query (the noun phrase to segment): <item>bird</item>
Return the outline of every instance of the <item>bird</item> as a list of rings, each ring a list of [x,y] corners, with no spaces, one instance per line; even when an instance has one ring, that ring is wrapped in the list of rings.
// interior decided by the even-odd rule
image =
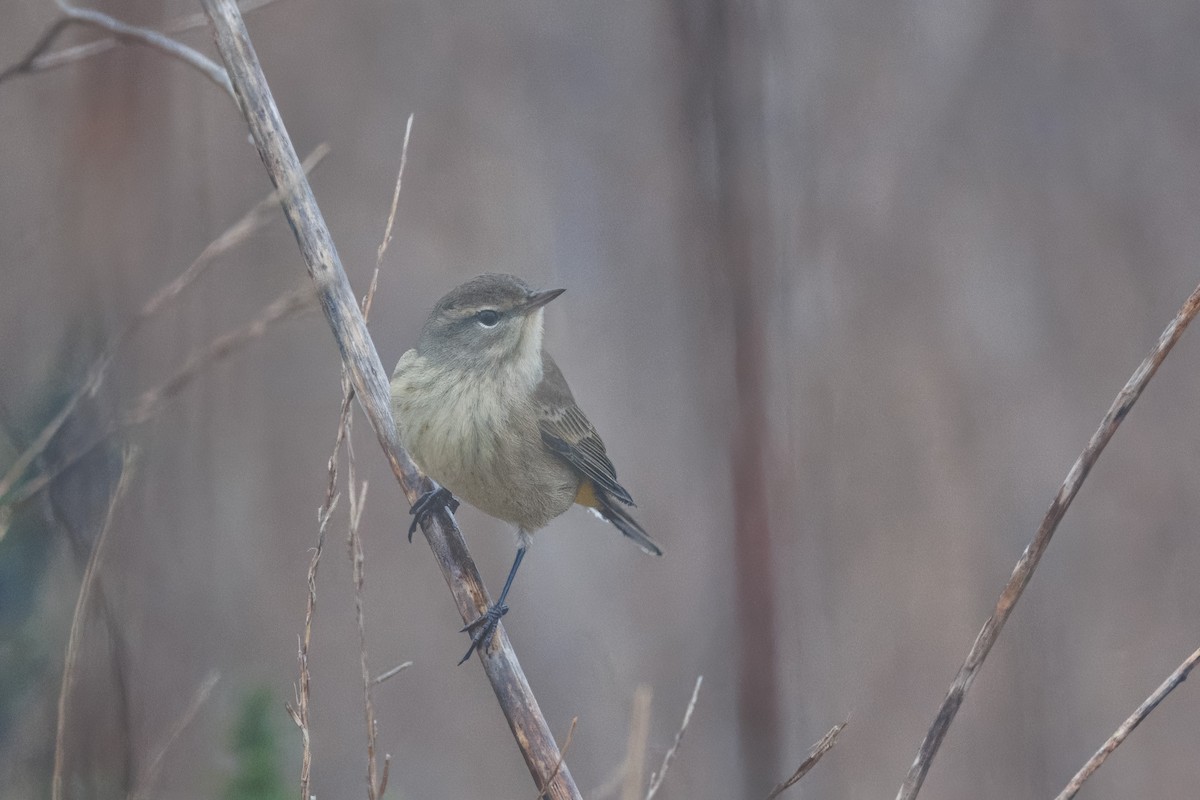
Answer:
[[[648,554],[662,555],[662,550],[625,508],[634,506],[632,495],[621,484],[600,436],[578,405],[562,372],[543,345],[544,307],[563,293],[563,289],[536,291],[515,275],[488,273],[468,281],[441,297],[425,322],[416,347],[405,352],[396,365],[389,387],[400,441],[424,474],[437,483],[413,504],[409,540],[424,517],[443,508],[456,510],[459,498],[491,516],[516,526],[517,552],[497,601],[461,630],[472,633],[471,645],[459,665],[489,642],[500,619],[508,612],[507,596],[535,533],[577,503],[611,524]]]

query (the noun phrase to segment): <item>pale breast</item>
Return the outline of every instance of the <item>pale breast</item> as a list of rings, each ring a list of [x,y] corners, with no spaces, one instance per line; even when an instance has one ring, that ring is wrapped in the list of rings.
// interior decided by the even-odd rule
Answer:
[[[392,379],[392,402],[403,444],[424,472],[458,496],[486,513],[533,532],[570,507],[579,484],[578,474],[543,445],[535,416],[520,388],[502,376],[479,376],[436,368],[410,350],[401,360]]]

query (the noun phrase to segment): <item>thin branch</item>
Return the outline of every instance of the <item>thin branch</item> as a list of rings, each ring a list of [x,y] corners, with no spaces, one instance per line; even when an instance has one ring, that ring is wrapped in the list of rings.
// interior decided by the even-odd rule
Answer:
[[[298,656],[299,668],[299,680],[295,690],[295,705],[288,704],[286,708],[300,731],[302,743],[302,758],[300,782],[301,800],[310,800],[309,792],[312,758],[309,720],[310,676],[308,665],[308,654],[311,643],[316,601],[316,578],[328,525],[339,498],[337,491],[338,455],[348,432],[350,406],[345,396],[349,389],[348,379],[343,375],[343,400],[332,451],[327,463],[327,483],[325,497],[322,505],[318,510],[318,540],[311,559],[307,575],[307,593],[304,632],[299,641]]]
[[[378,798],[383,798],[387,788],[390,775],[390,767],[392,760],[391,754],[385,754],[383,767],[377,794]]]
[[[66,400],[57,414],[9,466],[0,480],[0,499],[4,497],[33,461],[40,456],[83,398],[95,395],[104,381],[108,369],[121,346],[139,330],[143,324],[174,301],[223,255],[247,240],[275,216],[279,194],[273,191],[208,245],[182,273],[152,296],[118,334],[112,338],[87,370],[87,377]],[[320,144],[306,159],[303,166],[307,174],[330,152],[328,144]]]
[[[76,24],[92,27],[108,32],[118,41],[145,45],[157,50],[194,68],[233,98],[233,89],[225,70],[201,53],[154,30],[130,25],[111,16],[95,10],[73,6],[63,0],[55,0],[63,16],[54,22],[22,60],[0,72],[0,84],[17,75],[35,71],[34,64],[69,25]]]
[[[300,731],[302,743],[302,758],[300,780],[300,800],[311,800],[309,791],[312,759],[309,709],[310,695],[310,675],[308,667],[308,654],[311,643],[316,601],[316,578],[325,540],[327,528],[338,500],[336,490],[336,471],[335,460],[331,458],[329,489],[322,507],[318,509],[318,537],[307,573],[307,595],[304,631],[299,640],[298,650],[299,678],[294,690],[295,702],[286,704],[287,711]],[[339,427],[339,444],[344,431]]]
[[[561,769],[572,743],[574,734],[578,720],[578,716],[572,717],[572,719],[558,760],[546,781],[548,785],[557,775]],[[541,788],[537,796],[539,800],[546,797],[546,792],[544,788]]]
[[[121,618],[114,603],[108,594],[102,575],[96,574],[92,588],[92,604],[106,628],[111,646],[112,667],[115,695],[114,700],[119,710],[123,746],[122,751],[121,785],[130,786],[134,784],[133,715],[130,686],[131,676],[131,659],[129,643],[121,624]],[[50,524],[65,531],[77,563],[85,565],[90,557],[94,542],[85,536],[72,522],[69,514],[64,513],[59,499],[54,492],[45,492],[41,498],[46,518]]]
[[[201,28],[207,28],[209,21],[208,16],[202,12],[196,12],[168,22],[164,27],[164,31],[171,33],[180,33]],[[277,0],[244,0],[238,4],[239,10],[244,14],[254,12],[274,3]]]
[[[72,22],[69,18],[61,17],[53,22],[35,43],[32,49],[19,61],[0,72],[0,83],[18,75],[34,72],[33,65],[45,52]]]
[[[371,683],[374,685],[379,685],[412,666],[414,662],[410,660],[402,663],[376,676]]]
[[[299,673],[298,683],[294,688],[295,704],[286,704],[286,709],[301,733],[302,755],[300,782],[301,800],[310,800],[309,793],[312,758],[309,710],[310,690],[310,673],[308,667],[308,654],[311,643],[316,601],[316,578],[325,540],[326,531],[339,497],[337,492],[338,456],[348,431],[350,410],[349,397],[350,389],[348,379],[342,370],[343,398],[333,448],[327,463],[327,482],[324,500],[318,511],[318,540],[311,559],[307,575],[307,593],[304,632],[299,641],[298,651]]]
[[[405,133],[402,144],[400,164],[384,233],[382,240],[377,250],[377,261],[368,293],[363,305],[363,311],[364,319],[369,318],[371,305],[378,282],[379,275],[384,255],[391,241],[394,222],[396,216],[404,171],[406,166],[408,149],[413,125],[414,115],[410,113],[407,119]]]
[[[251,341],[261,337],[270,325],[308,310],[312,305],[314,297],[310,287],[306,286],[281,296],[266,307],[260,316],[243,327],[218,337],[188,358],[182,368],[160,385],[144,392],[135,404],[133,408],[111,422],[92,439],[63,458],[55,466],[23,483],[2,499],[4,504],[17,505],[35,494],[119,430],[140,425],[157,415],[168,402],[191,383],[208,366],[235,353]]]
[[[209,673],[193,695],[192,700],[160,744],[146,768],[139,777],[133,790],[129,795],[130,800],[141,800],[147,797],[157,780],[163,758],[170,748],[182,733],[192,722],[220,678],[220,672],[214,669]]]
[[[682,722],[675,736],[673,743],[664,756],[663,761],[657,774],[652,773],[650,783],[645,800],[651,800],[662,785],[667,770],[678,749],[696,706],[698,696],[704,676],[698,675],[691,698],[686,709]]]
[[[27,55],[19,62],[0,73],[0,82],[17,75],[48,71],[107,52],[121,44],[120,40],[113,35],[52,52],[46,52],[61,33],[73,21],[68,17],[59,17],[46,31]],[[208,18],[201,12],[176,19],[163,26],[163,33],[180,33],[208,26]],[[248,0],[238,4],[243,13],[249,13],[271,4],[276,0]]]
[[[356,490],[353,449],[348,435],[347,443],[348,491],[350,502],[350,518],[348,527],[347,544],[353,575],[356,619],[359,636],[361,677],[363,686],[363,703],[367,740],[367,776],[369,800],[377,800],[377,764],[376,760],[377,726],[373,706],[371,689],[373,685],[370,676],[368,661],[364,603],[365,561],[359,529],[368,486],[367,482],[361,483],[361,491]]]
[[[809,754],[792,775],[778,786],[767,796],[766,800],[774,800],[789,788],[798,782],[811,770],[827,751],[833,747],[839,734],[849,722],[843,722],[829,730],[810,750]]]
[[[99,566],[112,525],[117,505],[127,490],[132,476],[135,451],[127,449],[123,456],[121,471],[117,485],[109,502],[104,522],[84,571],[73,615],[64,658],[64,666],[57,708],[57,719],[52,780],[52,800],[63,800],[63,776],[65,765],[65,741],[67,726],[68,703],[76,680],[80,646],[87,609]]]
[[[358,531],[367,485],[363,482],[361,497],[355,501],[355,460],[352,440],[349,435],[353,420],[352,407],[353,391],[347,371],[344,366],[342,372],[343,396],[341,410],[339,435],[345,431],[348,469],[348,488],[350,496],[350,524],[348,530],[348,547],[353,570],[356,613],[360,644],[360,661],[364,698],[364,712],[367,731],[368,770],[367,779],[369,800],[382,797],[387,785],[390,769],[390,755],[385,756],[383,774],[376,785],[377,724],[373,708],[372,689],[381,679],[371,680],[368,664],[364,606],[365,561]],[[383,255],[388,245],[397,209],[413,116],[410,114],[401,153],[401,161],[383,239],[377,253],[377,261],[368,290],[361,303],[364,322],[369,318],[371,307],[377,290]],[[404,668],[404,663],[390,672],[385,678],[397,673]]]
[[[970,686],[1030,579],[1060,522],[1094,464],[1161,364],[1200,309],[1200,285],[1189,296],[1177,314],[1165,328],[1151,353],[1142,361],[1118,394],[1100,424],[1071,468],[1032,540],[1022,554],[991,615],[982,628],[957,674],[939,710],[897,795],[897,800],[913,800],[917,795],[934,758]]]
[[[1076,774],[1055,800],[1069,800],[1074,797],[1084,783],[1104,762],[1107,758],[1158,705],[1172,691],[1185,680],[1192,669],[1200,659],[1200,648],[1189,656],[1117,729],[1105,743]]]
[[[247,125],[272,182],[283,190],[283,206],[294,233],[360,403],[410,504],[432,487],[401,446],[391,408],[388,381],[322,215],[300,166],[238,10],[231,0],[204,0],[204,9],[212,17],[217,48],[228,71]],[[501,624],[490,647],[480,648],[479,657],[537,787],[559,761],[559,750]],[[489,605],[489,597],[451,514],[441,511],[422,520],[422,528],[465,623],[478,619]],[[553,799],[579,798],[579,793],[565,765],[548,785]]]

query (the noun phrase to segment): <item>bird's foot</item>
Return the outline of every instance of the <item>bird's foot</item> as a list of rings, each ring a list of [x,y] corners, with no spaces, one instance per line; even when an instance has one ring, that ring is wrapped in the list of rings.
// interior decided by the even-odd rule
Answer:
[[[409,510],[413,518],[408,531],[408,541],[412,541],[413,535],[419,524],[431,514],[443,509],[453,512],[457,510],[460,504],[447,488],[435,484],[435,488],[429,490],[422,494]]]
[[[489,605],[487,609],[480,617],[464,626],[460,632],[472,631],[472,639],[470,647],[458,664],[464,663],[477,649],[482,650],[491,639],[501,618],[510,610],[506,604],[502,603],[498,605]]]

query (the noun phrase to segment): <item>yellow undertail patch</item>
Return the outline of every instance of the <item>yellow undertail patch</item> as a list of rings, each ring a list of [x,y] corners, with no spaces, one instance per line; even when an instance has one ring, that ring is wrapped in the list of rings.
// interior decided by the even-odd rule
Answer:
[[[590,480],[584,479],[580,484],[575,497],[575,503],[593,509],[600,508],[601,505],[593,484]]]

